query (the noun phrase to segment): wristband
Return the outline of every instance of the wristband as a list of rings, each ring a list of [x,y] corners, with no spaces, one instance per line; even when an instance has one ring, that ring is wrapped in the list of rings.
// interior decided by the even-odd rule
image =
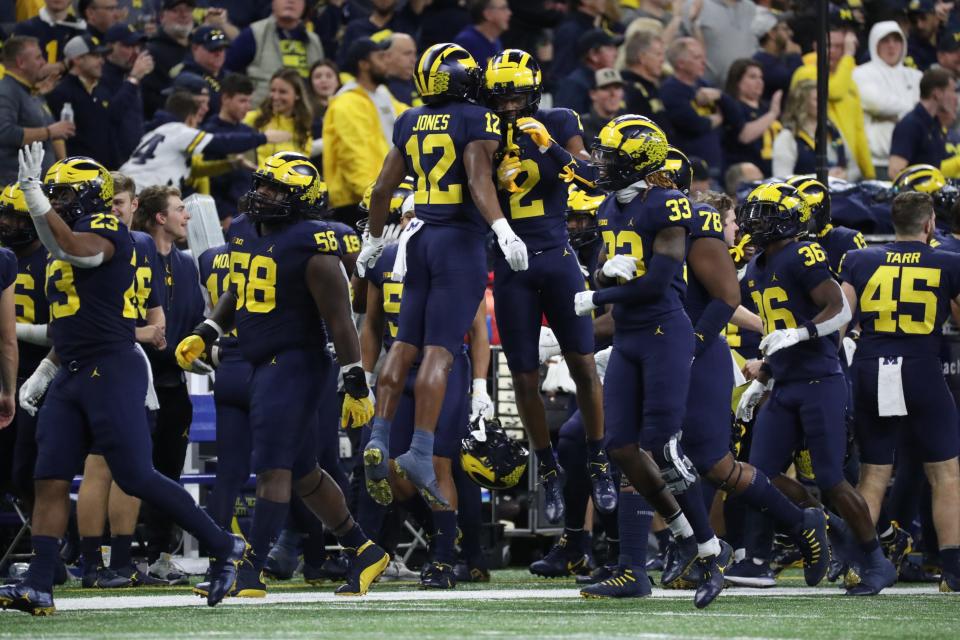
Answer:
[[[806,321],[801,327],[806,330],[808,334],[808,339],[818,338],[818,330],[816,324],[812,321]]]
[[[365,379],[369,388],[375,386],[377,376],[374,372],[364,371]]]
[[[760,366],[759,373],[768,376],[768,378],[772,378],[772,369],[768,363],[764,361]]]
[[[485,378],[475,378],[472,382],[472,395],[477,396],[478,394],[487,395],[487,382]]]

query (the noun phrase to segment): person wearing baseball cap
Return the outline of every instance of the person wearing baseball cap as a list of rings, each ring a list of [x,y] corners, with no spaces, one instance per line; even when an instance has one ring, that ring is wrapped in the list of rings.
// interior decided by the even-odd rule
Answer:
[[[190,37],[191,49],[191,54],[185,61],[180,73],[191,73],[203,78],[208,86],[210,98],[208,116],[216,115],[220,109],[220,84],[225,75],[224,66],[226,55],[226,51],[230,44],[225,32],[221,29],[207,25],[203,25],[195,29]]]
[[[136,30],[132,25],[117,24],[110,28],[105,35],[104,40],[106,44],[111,46],[111,50],[106,56],[101,83],[113,92],[119,90],[121,83],[125,81],[133,68],[138,57],[143,51],[147,38],[143,32]],[[141,67],[148,66],[144,73],[137,78],[137,82],[153,69],[151,57],[150,63],[142,62]]]
[[[159,16],[159,30],[148,42],[147,47],[155,62],[155,71],[145,78],[142,86],[145,116],[149,118],[166,102],[162,91],[170,85],[174,68],[183,63],[189,52],[189,37],[194,27],[193,11],[196,6],[195,0],[163,0]]]
[[[956,80],[960,80],[960,30],[954,29],[949,29],[938,37],[937,58],[937,64],[935,65],[945,69],[951,72]]]
[[[77,14],[85,20],[88,32],[103,42],[107,30],[120,21],[120,14],[117,0],[80,0],[77,4]]]
[[[560,82],[554,96],[555,106],[569,108],[580,113],[587,113],[590,109],[589,91],[594,87],[595,72],[601,69],[613,67],[616,60],[617,48],[622,42],[622,38],[614,35],[603,29],[598,28],[584,32],[576,42],[576,49],[580,64]]]
[[[125,82],[116,93],[112,93],[100,83],[104,65],[104,55],[110,52],[110,47],[89,33],[73,37],[64,47],[64,55],[69,71],[47,97],[48,106],[55,115],[61,113],[65,104],[69,103],[74,113],[76,135],[66,142],[67,156],[89,156],[112,170],[122,162],[116,136],[103,134],[105,130],[120,128],[123,124],[126,111],[140,110],[139,93],[136,86]]]
[[[937,14],[934,0],[909,0],[906,9],[910,25],[907,49],[907,55],[913,66],[921,71],[928,69],[937,59],[937,34],[941,26],[941,20]]]
[[[625,84],[620,72],[613,68],[604,68],[596,71],[594,75],[594,86],[589,92],[591,107],[589,113],[582,118],[583,138],[588,144],[596,137],[604,126],[611,120],[622,113]]]
[[[793,32],[784,15],[775,13],[759,7],[750,28],[759,43],[759,48],[752,57],[761,65],[764,82],[763,99],[769,101],[776,91],[787,92],[793,73],[802,65],[801,48],[793,39]]]

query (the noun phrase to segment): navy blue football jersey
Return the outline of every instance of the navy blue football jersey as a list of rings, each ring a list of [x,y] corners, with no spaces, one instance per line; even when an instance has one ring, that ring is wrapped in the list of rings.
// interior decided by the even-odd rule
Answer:
[[[872,357],[905,355],[938,357],[940,353],[943,324],[950,315],[951,301],[960,294],[960,255],[935,249],[921,242],[894,242],[886,245],[849,252],[842,264],[840,277],[856,289],[861,335],[855,357]]]
[[[499,117],[487,108],[470,103],[451,102],[436,106],[426,105],[405,111],[396,120],[393,131],[393,144],[403,155],[408,175],[416,176],[416,190],[414,198],[418,218],[429,224],[449,225],[484,233],[489,229],[471,198],[463,158],[466,145],[476,140],[501,140]]]
[[[202,285],[207,292],[212,307],[216,306],[221,296],[229,289],[230,279],[230,250],[228,245],[224,244],[217,247],[213,247],[203,252],[198,259],[198,266]],[[222,349],[231,349],[237,347],[236,329],[219,338],[218,344]]]
[[[510,219],[512,228],[525,243],[529,252],[538,252],[566,244],[568,240],[566,224],[566,210],[568,195],[568,184],[560,178],[561,165],[548,154],[542,153],[531,137],[514,130],[514,141],[520,149],[521,168],[514,182],[520,190],[515,193],[499,191],[500,204],[505,215]],[[583,136],[583,129],[578,115],[572,109],[539,109],[535,117],[545,126],[553,139],[563,147],[575,136]]]
[[[16,318],[18,323],[41,325],[49,323],[49,305],[44,290],[44,281],[49,252],[40,244],[34,251],[24,254],[17,259],[18,272],[16,276],[15,297]],[[49,347],[18,341],[19,357],[18,376],[26,378],[32,373],[49,351]]]
[[[708,238],[717,239],[725,243],[723,232],[723,224],[721,214],[714,208],[706,204],[698,203],[693,205],[694,215],[688,219],[689,236],[688,241],[688,251],[695,241],[701,238]],[[684,306],[691,321],[695,326],[706,307],[713,298],[688,266],[686,270],[686,293],[684,301]]]
[[[334,231],[337,238],[341,253],[346,254],[355,254],[360,252],[361,246],[361,240],[355,229],[344,223],[333,220],[323,220]]]
[[[613,194],[607,197],[600,206],[597,213],[598,223],[606,250],[606,258],[611,259],[615,255],[634,256],[637,261],[637,276],[641,278],[646,271],[646,261],[652,256],[654,240],[661,230],[671,227],[681,227],[689,231],[689,222],[695,216],[689,199],[679,191],[657,187],[651,187],[626,204],[619,203]],[[654,302],[642,302],[614,304],[613,317],[618,328],[638,328],[654,323],[661,317],[683,310],[682,298],[686,288],[682,266],[677,268],[677,272],[670,287],[662,298]]]
[[[164,305],[166,294],[165,268],[159,257],[154,240],[149,234],[139,231],[131,231],[136,259],[136,280],[134,302],[137,312],[137,325],[142,326],[146,325],[147,310],[153,308]]]
[[[840,264],[845,254],[850,251],[867,247],[867,243],[861,232],[845,227],[828,224],[818,236],[817,241],[826,252],[828,261],[831,271],[835,274],[839,273]]]
[[[403,286],[403,282],[395,282],[390,279],[399,246],[395,243],[384,248],[374,267],[366,271],[366,279],[381,289],[383,301],[383,309],[385,324],[382,340],[384,349],[389,350],[397,335]]]
[[[0,248],[0,290],[4,290],[11,285],[15,284],[18,272],[18,261],[16,255],[9,248]]]
[[[287,349],[324,350],[327,340],[321,317],[307,285],[305,274],[308,260],[319,253],[340,257],[341,253],[335,231],[326,223],[315,220],[300,220],[268,235],[261,235],[256,225],[242,214],[231,223],[228,241],[230,249],[230,286],[237,296],[236,324],[242,353],[245,359],[255,364]]]
[[[114,246],[114,254],[110,260],[95,268],[79,268],[60,260],[50,260],[46,266],[45,291],[50,304],[50,334],[56,351],[62,361],[82,360],[133,345],[137,310],[134,305],[136,261],[132,238],[128,229],[117,217],[106,213],[99,213],[81,218],[72,226],[75,233],[93,233],[109,240]]]
[[[931,241],[930,245],[936,249],[953,253],[960,253],[960,239],[953,235],[942,234]]]
[[[810,298],[810,292],[823,282],[832,278],[825,251],[816,243],[801,241],[788,244],[771,257],[762,251],[752,259],[741,282],[744,303],[752,307],[762,318],[765,336],[778,329],[798,328],[818,315],[822,309]],[[796,380],[810,380],[841,373],[838,355],[838,334],[834,334],[811,339],[777,352],[767,359],[775,379],[782,382]]]

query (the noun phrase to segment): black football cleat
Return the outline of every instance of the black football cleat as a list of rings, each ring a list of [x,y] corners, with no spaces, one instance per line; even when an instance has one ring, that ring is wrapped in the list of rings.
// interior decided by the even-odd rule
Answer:
[[[454,568],[454,576],[457,583],[489,583],[491,579],[490,571],[484,567],[476,566],[472,566],[467,563],[458,563]]]
[[[799,529],[793,536],[795,543],[803,558],[803,566],[805,582],[809,586],[816,586],[823,580],[830,566],[831,555],[827,532],[826,518],[823,512],[815,508],[806,508],[803,513],[803,521]]]
[[[697,566],[698,550],[697,544],[694,538],[692,536],[679,540],[675,539],[668,545],[663,572],[661,576],[661,584],[664,588],[673,589],[682,589],[695,587],[700,581],[697,576],[690,575],[691,569]]]
[[[615,564],[603,565],[599,566],[594,569],[587,575],[578,575],[575,580],[576,584],[582,586],[593,585],[613,577],[619,566]]]
[[[304,563],[303,568],[303,576],[306,583],[313,586],[317,586],[321,584],[325,581],[338,582],[345,582],[349,570],[350,564],[349,557],[343,553],[329,554],[322,564],[317,567]]]
[[[369,540],[357,550],[351,562],[350,568],[346,576],[346,583],[337,588],[335,594],[341,596],[361,596],[367,593],[371,584],[383,573],[390,561],[390,556],[381,548],[373,542]]]
[[[740,587],[764,588],[776,586],[776,579],[768,562],[762,562],[758,564],[751,558],[744,558],[734,564],[724,571],[725,582]]]
[[[583,574],[589,571],[589,559],[582,549],[572,547],[567,536],[563,534],[545,556],[529,565],[529,570],[532,574],[542,577],[549,578],[564,577]]]
[[[224,559],[216,560],[210,571],[211,580],[207,588],[206,598],[208,606],[215,606],[234,589],[240,565],[245,563],[252,567],[251,559],[253,554],[251,546],[240,536],[232,535],[233,541],[233,547]]]
[[[81,578],[81,587],[87,589],[108,589],[125,588],[133,586],[130,578],[119,574],[113,570],[100,565],[95,570],[84,572]]]
[[[139,570],[133,563],[125,567],[115,570],[116,574],[129,580],[132,587],[144,587],[171,586],[168,581],[157,578]]]
[[[795,545],[793,540],[789,536],[782,534],[775,535],[770,564],[776,576],[785,569],[794,568],[801,568],[803,565],[803,554]]]
[[[36,616],[49,616],[55,614],[55,608],[52,592],[40,591],[21,583],[0,587],[0,606],[3,610],[10,609],[18,610]]]
[[[263,571],[265,577],[272,581],[277,580],[284,581],[292,578],[300,562],[300,555],[297,548],[287,545],[282,545],[278,543],[271,548],[267,556]]]
[[[565,480],[565,472],[556,460],[554,466],[549,467],[541,463],[538,469],[538,478],[544,494],[544,511],[547,521],[552,524],[557,524],[561,522],[565,514],[565,508],[562,491]]]
[[[610,578],[585,587],[580,592],[582,597],[587,598],[638,598],[649,596],[652,592],[650,580],[644,572],[637,573],[631,568],[625,568],[617,566]]]
[[[227,597],[252,598],[262,598],[266,596],[267,588],[264,579],[263,572],[257,572],[249,558],[245,558],[239,565],[236,577],[233,586],[227,594]],[[211,581],[204,581],[196,584],[193,589],[194,593],[202,597],[209,597]]]
[[[884,552],[887,557],[899,571],[905,559],[913,548],[913,542],[912,538],[908,532],[901,528],[897,522],[892,521],[891,526],[893,530],[892,534],[888,538],[881,537],[880,542]]]
[[[952,574],[945,570],[941,574],[941,579],[939,585],[939,591],[943,593],[960,593],[960,575]]]
[[[721,550],[719,554],[697,560],[701,570],[701,580],[697,587],[694,597],[694,603],[696,607],[701,609],[706,607],[714,601],[724,588],[724,570],[733,563],[733,549],[726,541],[720,540]]]
[[[855,596],[868,596],[877,595],[885,588],[893,585],[897,579],[897,570],[890,561],[877,549],[874,555],[868,558],[859,571],[859,583],[847,589],[845,594]]]
[[[908,559],[901,564],[899,572],[899,582],[910,583],[937,583],[941,581],[940,574],[930,571],[925,567]]]
[[[448,564],[435,562],[425,566],[421,574],[419,586],[423,589],[454,589],[456,586],[456,577],[452,566]]]
[[[615,479],[606,452],[601,449],[597,454],[588,461],[588,471],[590,478],[594,505],[601,513],[608,514],[612,513],[616,510],[618,501],[618,483]]]

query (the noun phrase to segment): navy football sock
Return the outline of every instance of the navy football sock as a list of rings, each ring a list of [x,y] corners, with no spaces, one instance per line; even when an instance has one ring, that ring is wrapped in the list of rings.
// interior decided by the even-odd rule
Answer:
[[[535,450],[536,457],[538,462],[538,468],[543,471],[548,471],[556,468],[556,461],[552,445],[548,445],[547,447]]]
[[[131,552],[133,537],[132,535],[117,535],[112,537],[110,546],[111,550],[110,565],[110,569],[122,569],[132,565]]]
[[[253,521],[249,538],[254,554],[253,565],[258,574],[263,567],[274,539],[278,536],[280,531],[285,523],[290,504],[286,502],[278,502],[258,497],[255,503]]]
[[[436,532],[433,538],[433,553],[435,562],[451,565],[455,562],[455,552],[454,548],[455,544],[457,529],[457,520],[455,511],[433,511],[432,514]]]
[[[942,547],[939,553],[942,567],[944,571],[956,576],[960,576],[960,547]]]
[[[653,516],[653,510],[644,497],[636,493],[619,492],[618,518],[620,535],[620,552],[618,563],[621,568],[632,568],[639,573],[645,571],[647,544],[647,539]]]
[[[463,472],[461,466],[455,462],[454,478],[458,496],[457,521],[462,535],[460,544],[463,556],[473,567],[477,564],[484,566],[480,535],[482,528],[482,498],[481,487],[469,480]]]
[[[59,539],[48,536],[33,536],[31,540],[34,552],[34,556],[31,562],[24,581],[27,586],[40,591],[52,591],[56,566],[59,561]]]
[[[774,534],[774,527],[771,519],[764,514],[752,509],[747,512],[745,528],[746,533],[745,548],[746,556],[754,559],[767,560],[771,559]]]
[[[565,508],[564,522],[568,527],[576,529],[584,528],[586,509],[592,490],[587,468],[588,460],[583,442],[580,438],[571,438],[560,436],[556,450],[559,461],[567,473],[566,480],[562,489]],[[550,448],[544,450],[543,456],[551,457]],[[541,457],[538,451],[538,459],[546,459]]]
[[[873,552],[879,549],[879,540],[875,537],[868,542],[858,543],[858,547],[865,555],[869,557],[875,553]]]
[[[420,494],[417,493],[409,498],[398,502],[408,513],[425,531],[429,535],[433,535],[436,531],[436,525],[435,514]]]
[[[357,502],[356,520],[363,530],[370,533],[371,538],[383,547],[385,542],[382,534],[383,524],[385,518],[389,510],[388,506],[381,505],[375,501],[373,499],[365,488],[361,488],[358,493]],[[360,476],[362,480],[362,471]]]
[[[596,511],[602,526],[602,528],[605,533],[608,540],[619,540],[620,536],[619,531],[618,513],[615,511],[612,513],[604,514]]]
[[[755,474],[750,484],[738,497],[756,510],[767,514],[776,522],[786,528],[793,530],[802,525],[803,517],[803,511],[770,483],[768,478],[760,469],[755,469]]]
[[[102,543],[102,536],[96,536],[92,537],[80,537],[80,547],[84,573],[94,572],[103,564],[102,551],[101,547]]]
[[[659,552],[665,552],[667,545],[671,542],[672,536],[669,528],[664,528],[654,533],[656,539],[658,544]]]
[[[360,526],[355,523],[343,536],[338,536],[338,540],[343,548],[353,549],[355,550],[362,546],[368,539],[367,535],[363,531]]]
[[[674,496],[693,529],[694,536],[698,544],[706,543],[715,537],[709,522],[709,515],[705,509],[700,479],[682,493]]]

